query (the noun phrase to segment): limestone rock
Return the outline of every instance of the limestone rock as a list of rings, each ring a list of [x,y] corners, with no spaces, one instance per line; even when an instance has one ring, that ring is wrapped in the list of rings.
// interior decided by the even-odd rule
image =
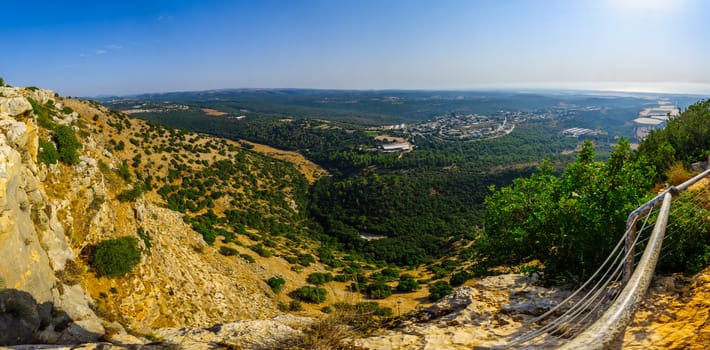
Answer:
[[[13,117],[20,115],[24,113],[32,110],[32,106],[26,98],[22,97],[13,97],[11,98],[0,98],[0,112],[4,112]]]
[[[460,287],[451,294],[430,307],[420,311],[412,321],[403,323],[400,327],[376,336],[351,341],[354,345],[369,349],[469,349],[477,347],[493,347],[503,345],[517,333],[529,330],[530,325],[524,321],[532,317],[529,309],[549,309],[550,305],[555,305],[568,296],[569,292],[536,286],[530,277],[520,274],[510,274],[484,278],[478,281],[472,286]],[[526,303],[533,294],[538,303],[531,306]]]
[[[56,94],[54,91],[45,89],[22,89],[22,95],[32,98],[37,101],[41,104],[45,104],[51,100],[56,101]]]
[[[46,249],[46,253],[50,261],[53,271],[60,271],[64,269],[67,260],[74,260],[75,256],[73,251],[66,241],[64,228],[57,217],[57,208],[53,205],[48,205],[47,209],[50,213],[48,224],[49,225],[48,229],[43,232],[41,236],[43,245]]]
[[[242,321],[213,326],[208,329],[175,328],[161,329],[157,330],[155,334],[165,340],[169,344],[179,344],[182,349],[211,349],[213,344],[228,344],[234,348],[247,349],[279,348],[283,347],[284,342],[291,338],[301,335],[301,330],[312,322],[311,318],[298,317],[290,315],[283,315],[267,320],[256,320]]]
[[[95,342],[100,340],[105,333],[105,329],[97,319],[87,319],[85,320],[71,322],[65,330],[61,334],[58,343],[71,344]]]

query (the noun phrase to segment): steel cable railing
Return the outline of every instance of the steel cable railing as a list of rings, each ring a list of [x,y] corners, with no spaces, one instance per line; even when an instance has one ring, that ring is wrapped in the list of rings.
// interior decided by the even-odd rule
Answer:
[[[657,264],[666,254],[670,254],[676,241],[670,238],[678,235],[675,228],[681,226],[674,222],[668,223],[669,216],[681,215],[679,208],[670,209],[672,198],[710,174],[709,169],[678,186],[670,188],[634,210],[628,217],[626,231],[605,261],[584,284],[564,300],[548,311],[530,322],[533,326],[543,324],[531,331],[514,338],[503,347],[508,348],[521,348],[560,347],[566,349],[601,349],[607,347],[621,335],[633,316],[639,300],[645,294]],[[706,192],[700,191],[686,199],[705,209],[710,197]],[[667,230],[669,243],[667,247],[662,243]]]

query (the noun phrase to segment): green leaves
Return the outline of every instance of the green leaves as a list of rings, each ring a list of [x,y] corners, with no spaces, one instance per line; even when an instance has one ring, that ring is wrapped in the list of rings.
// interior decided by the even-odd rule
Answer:
[[[582,279],[604,260],[624,230],[626,217],[631,210],[641,203],[646,192],[651,187],[654,174],[642,160],[632,161],[628,141],[621,139],[607,163],[593,161],[594,151],[592,142],[585,142],[576,162],[570,164],[559,178],[544,169],[528,178],[516,179],[511,186],[501,188],[486,198],[486,230],[483,238],[479,243],[479,250],[489,265],[504,264],[515,265],[539,258],[545,267],[546,277],[553,279],[560,276]]]
[[[95,268],[99,276],[116,277],[120,277],[130,273],[133,269],[141,260],[141,253],[137,245],[138,241],[135,237],[125,236],[100,242],[96,247],[95,251],[90,260],[91,266]]]
[[[59,160],[67,164],[72,165],[78,163],[79,158],[78,149],[81,148],[81,144],[76,137],[71,127],[66,125],[59,125],[54,129],[55,133],[55,138],[58,146],[59,156]]]
[[[48,165],[52,164],[56,164],[58,159],[59,155],[55,146],[53,142],[43,139],[39,139],[39,151],[37,157],[39,161],[44,163]]]

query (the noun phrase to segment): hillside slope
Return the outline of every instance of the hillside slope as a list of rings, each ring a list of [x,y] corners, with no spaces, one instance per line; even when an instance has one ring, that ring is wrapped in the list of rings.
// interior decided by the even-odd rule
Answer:
[[[285,293],[306,284],[284,257],[304,255],[318,247],[304,231],[303,194],[308,187],[305,177],[288,164],[242,148],[240,144],[183,131],[164,128],[112,112],[95,103],[59,97],[51,91],[32,88],[0,87],[0,256],[13,258],[0,263],[0,316],[0,344],[91,341],[106,337],[126,337],[124,327],[134,334],[150,334],[159,327],[206,327],[233,320],[269,318],[277,314],[277,303],[284,297],[275,295],[264,280],[277,275],[286,277]],[[124,236],[134,237],[140,250],[140,261],[130,274],[116,278],[102,277],[90,263],[99,243]],[[313,263],[296,269],[305,272],[324,270],[321,264]]]

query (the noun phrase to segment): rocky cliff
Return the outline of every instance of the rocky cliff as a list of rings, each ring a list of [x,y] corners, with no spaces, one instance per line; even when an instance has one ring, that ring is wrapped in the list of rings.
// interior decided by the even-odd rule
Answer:
[[[160,327],[208,327],[218,323],[246,319],[262,319],[277,315],[276,299],[264,280],[289,266],[282,258],[271,263],[260,257],[247,259],[218,253],[223,243],[207,244],[203,234],[196,232],[182,213],[169,209],[154,187],[128,200],[121,197],[148,182],[147,177],[168,183],[167,156],[171,157],[174,166],[193,171],[208,167],[222,159],[242,157],[247,171],[262,171],[256,155],[240,154],[237,143],[227,144],[180,131],[182,141],[168,140],[169,131],[154,127],[156,135],[145,139],[139,146],[133,137],[150,128],[146,123],[119,115],[93,103],[61,98],[51,91],[32,88],[0,87],[0,258],[0,344],[35,343],[73,343],[110,339],[120,342],[142,342],[141,338],[127,335],[126,328],[134,335],[150,335]],[[100,276],[89,265],[92,251],[99,242],[123,236],[136,237],[141,251],[141,261],[130,274],[119,278]],[[74,163],[48,160],[41,141],[52,143],[62,150],[56,134],[60,125],[70,126],[80,143]],[[169,147],[181,147],[191,141],[198,144],[212,143],[224,149],[204,160],[206,151],[180,153]],[[284,206],[293,211],[297,203],[282,186]],[[242,201],[232,198],[233,205],[266,206],[246,196]],[[230,205],[217,198],[214,210],[223,210]],[[160,153],[156,144],[162,141],[167,151]],[[244,252],[244,248],[232,245],[233,252]],[[124,170],[132,160],[132,169]]]
[[[2,87],[0,91],[0,145],[0,254],[3,258],[0,268],[0,278],[5,287],[0,293],[0,308],[4,311],[0,323],[0,343],[27,342],[76,342],[96,340],[105,333],[105,327],[90,306],[92,298],[77,284],[58,277],[67,274],[68,266],[75,266],[76,255],[67,242],[63,225],[57,220],[57,213],[62,203],[48,196],[43,183],[49,171],[57,171],[37,164],[38,139],[40,132],[27,97],[45,103],[55,96],[50,90],[31,90]]]

